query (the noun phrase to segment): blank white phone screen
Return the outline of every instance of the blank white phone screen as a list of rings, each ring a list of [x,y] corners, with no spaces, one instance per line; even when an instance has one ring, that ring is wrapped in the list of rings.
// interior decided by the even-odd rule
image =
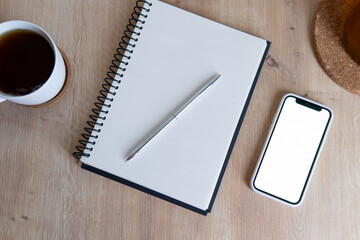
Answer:
[[[257,189],[268,193],[291,203],[295,203],[299,202],[307,179],[328,123],[330,116],[330,112],[323,108],[319,111],[297,103],[295,98],[291,96],[286,98],[262,160],[261,164],[254,182],[254,185]]]

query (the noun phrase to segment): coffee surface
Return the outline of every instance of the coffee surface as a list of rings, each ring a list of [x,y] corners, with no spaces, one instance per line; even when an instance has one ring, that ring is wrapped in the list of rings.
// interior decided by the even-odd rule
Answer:
[[[44,37],[34,32],[27,30],[13,30],[0,35],[0,92],[10,95],[18,96],[25,95],[37,90],[39,88],[45,83],[51,74],[54,67],[55,59],[54,53],[52,47]]]

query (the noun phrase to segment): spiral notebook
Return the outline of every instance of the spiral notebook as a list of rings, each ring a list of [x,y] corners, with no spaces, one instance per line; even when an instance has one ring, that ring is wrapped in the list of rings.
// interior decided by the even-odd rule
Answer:
[[[157,0],[138,1],[118,49],[107,77],[98,97],[84,133],[77,150],[73,155],[81,160],[83,168],[117,181],[199,213],[206,215],[211,209],[233,147],[270,43],[264,40],[212,21]],[[202,86],[217,74],[221,74],[221,78],[157,136],[135,157],[129,161],[125,161],[130,152],[167,119],[180,106]]]

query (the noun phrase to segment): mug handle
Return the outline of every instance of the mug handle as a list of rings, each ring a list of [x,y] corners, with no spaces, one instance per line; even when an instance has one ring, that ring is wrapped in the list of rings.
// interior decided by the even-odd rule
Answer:
[[[0,97],[0,103],[6,100],[6,99]]]

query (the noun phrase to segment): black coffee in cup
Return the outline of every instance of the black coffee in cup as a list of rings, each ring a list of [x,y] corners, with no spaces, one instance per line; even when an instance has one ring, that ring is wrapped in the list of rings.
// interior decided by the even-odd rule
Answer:
[[[39,34],[29,30],[13,30],[5,33],[0,36],[0,92],[10,95],[17,96],[25,95],[35,91],[43,85],[47,81],[53,70],[55,62],[55,56],[52,47],[44,37]]]

